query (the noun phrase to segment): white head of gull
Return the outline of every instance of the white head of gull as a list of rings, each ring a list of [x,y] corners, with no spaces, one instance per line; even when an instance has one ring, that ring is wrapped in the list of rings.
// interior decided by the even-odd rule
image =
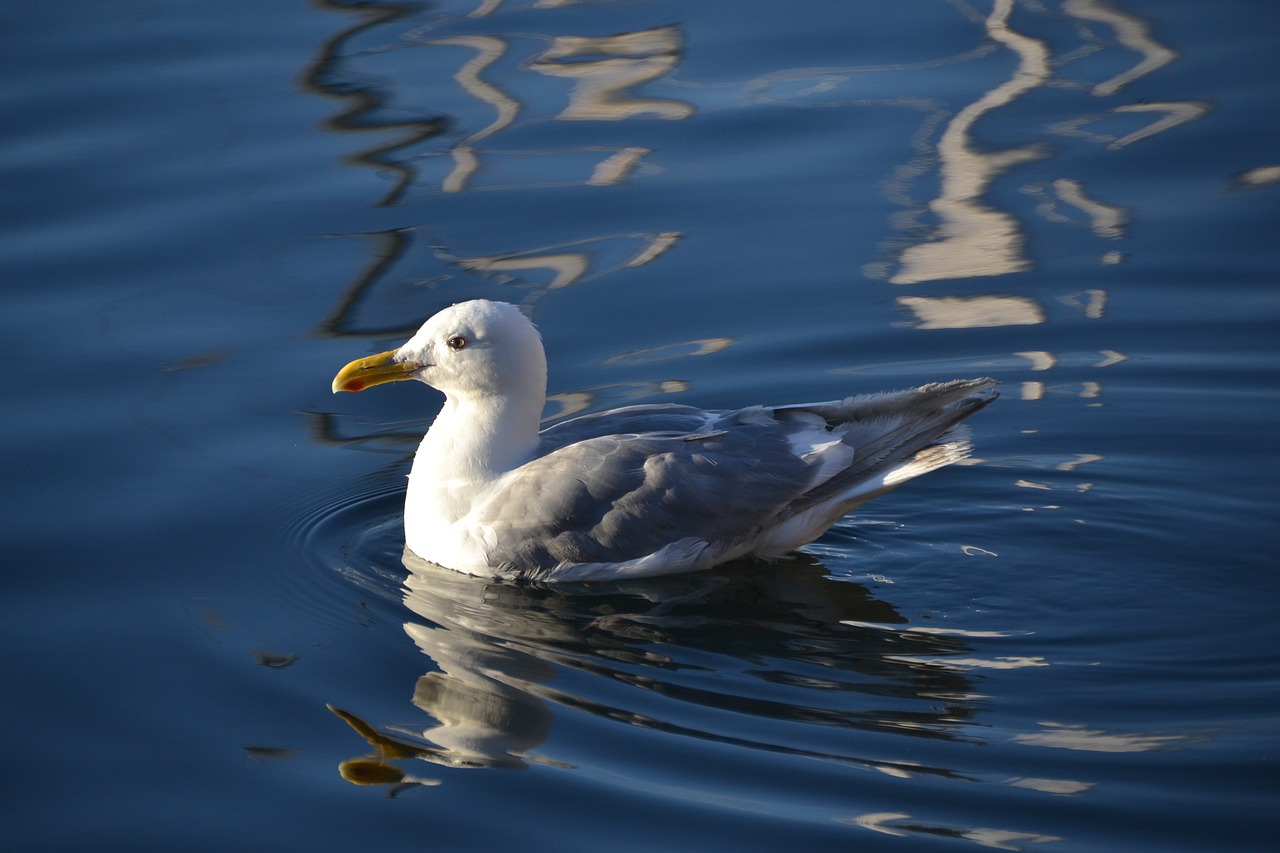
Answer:
[[[409,477],[404,518],[407,548],[419,557],[468,574],[555,580],[619,579],[695,571],[742,557],[777,558],[812,541],[852,509],[912,478],[966,457],[971,448],[960,422],[996,398],[993,379],[957,380],[894,393],[859,396],[825,403],[708,411],[680,405],[637,405],[574,418],[538,431],[546,393],[547,367],[541,339],[533,324],[514,305],[478,299],[454,305],[431,317],[402,348],[352,361],[334,377],[333,391],[356,391],[395,380],[416,379],[443,391],[447,401],[418,448]]]

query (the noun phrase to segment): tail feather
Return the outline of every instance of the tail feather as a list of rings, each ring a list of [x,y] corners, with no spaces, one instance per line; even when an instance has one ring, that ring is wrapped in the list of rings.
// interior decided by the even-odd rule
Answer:
[[[959,423],[992,402],[998,395],[990,378],[930,384],[907,392],[853,398],[827,407],[851,420],[845,442],[854,447],[854,461],[844,470],[802,496],[789,507],[790,514],[798,514],[829,501],[836,519],[854,506],[915,477],[967,457],[972,447]]]
[[[999,394],[995,391],[996,381],[990,377],[928,384],[916,388],[899,391],[860,395],[836,402],[777,407],[774,411],[781,414],[791,411],[804,411],[816,413],[833,425],[924,413],[947,406],[970,397],[977,397],[989,402]]]

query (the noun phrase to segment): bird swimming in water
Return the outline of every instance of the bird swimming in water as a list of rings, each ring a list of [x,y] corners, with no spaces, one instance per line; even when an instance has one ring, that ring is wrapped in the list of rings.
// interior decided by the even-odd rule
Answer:
[[[865,395],[830,402],[710,411],[674,404],[636,405],[573,418],[538,431],[546,397],[547,365],[541,338],[533,323],[514,305],[485,300],[458,303],[434,315],[400,348],[350,362],[333,379],[332,391],[356,391],[392,381],[416,379],[445,393],[446,402],[415,453],[403,512],[406,546],[420,558],[472,575],[558,581],[606,580],[691,572],[743,557],[778,558],[814,540],[854,508],[908,480],[968,456],[971,447],[961,422],[996,398],[993,379],[956,380],[893,393]]]

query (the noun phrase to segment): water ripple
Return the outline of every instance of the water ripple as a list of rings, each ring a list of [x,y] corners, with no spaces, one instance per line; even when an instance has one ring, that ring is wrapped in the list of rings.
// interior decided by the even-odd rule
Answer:
[[[907,773],[964,778],[963,772],[868,752],[868,745],[884,735],[966,743],[974,738],[968,731],[982,698],[964,661],[975,659],[973,645],[1003,636],[909,630],[900,614],[861,585],[833,578],[816,559],[801,556],[783,566],[747,563],[688,577],[552,588],[477,579],[429,564],[405,553],[404,632],[432,662],[411,690],[412,702],[425,716],[417,723],[395,726],[364,720],[359,709],[334,709],[375,751],[343,764],[343,776],[354,783],[403,785],[413,781],[410,770],[394,763],[408,757],[452,768],[517,768],[537,764],[608,767],[609,758],[550,736],[554,719],[575,717],[579,726],[622,724],[666,735],[658,749],[732,749],[830,760],[896,775]],[[373,522],[346,550],[361,563],[349,563],[343,576],[362,585],[382,585],[395,537],[385,523]],[[373,495],[368,502],[377,508],[386,496]]]
[[[403,486],[371,478],[363,487],[338,496],[321,499],[299,512],[286,524],[284,533],[296,552],[304,554],[312,571],[293,573],[293,603],[313,614],[320,614],[330,621],[346,609],[340,605],[350,600],[352,586],[386,603],[399,605],[403,572],[399,557],[403,544],[402,524]]]

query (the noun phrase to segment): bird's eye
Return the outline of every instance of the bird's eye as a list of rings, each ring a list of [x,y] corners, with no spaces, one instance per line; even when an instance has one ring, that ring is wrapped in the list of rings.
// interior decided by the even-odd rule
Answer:
[[[446,342],[447,346],[451,349],[456,351],[465,348],[469,341],[464,337],[457,335],[449,337]]]

